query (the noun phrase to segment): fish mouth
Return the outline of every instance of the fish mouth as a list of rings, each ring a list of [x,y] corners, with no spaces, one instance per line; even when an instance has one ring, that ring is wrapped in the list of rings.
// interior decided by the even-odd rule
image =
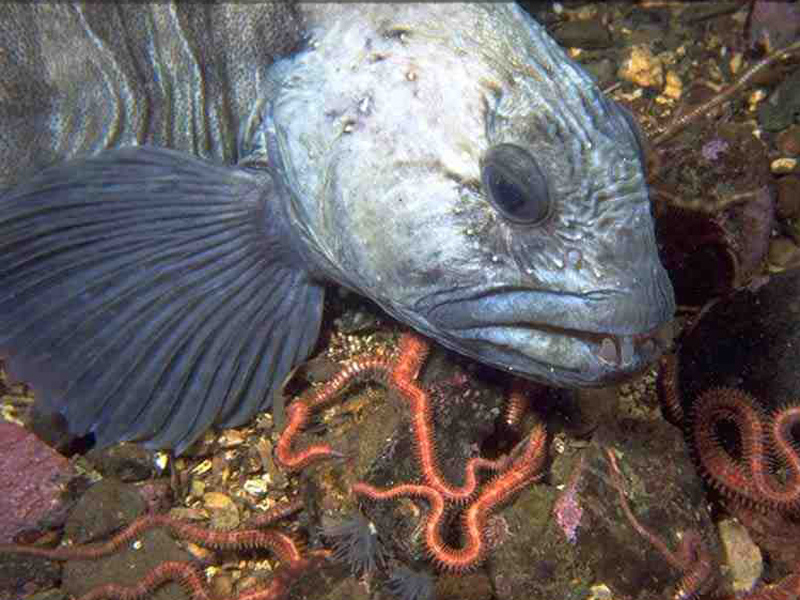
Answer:
[[[546,325],[538,327],[531,325],[515,327],[482,327],[460,330],[459,335],[441,340],[444,345],[505,370],[549,384],[568,387],[601,387],[623,382],[644,371],[664,353],[671,343],[672,331],[671,322],[649,331],[631,335],[622,335],[610,333],[597,333],[557,328]],[[549,357],[538,358],[524,351],[531,344],[523,343],[509,343],[509,339],[518,340],[544,337],[548,338],[547,346],[554,348]],[[558,361],[568,354],[571,360]]]
[[[642,372],[660,357],[671,343],[674,302],[671,293],[656,299],[617,292],[598,292],[585,295],[561,294],[549,292],[513,291],[441,304],[431,309],[426,316],[436,332],[435,337],[444,345],[478,360],[547,384],[569,387],[600,387],[624,381]]]

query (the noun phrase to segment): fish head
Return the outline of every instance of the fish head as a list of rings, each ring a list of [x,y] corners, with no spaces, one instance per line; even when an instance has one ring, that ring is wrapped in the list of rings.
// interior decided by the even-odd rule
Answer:
[[[519,6],[496,3],[335,5],[323,3],[304,8],[311,38],[306,50],[273,66],[274,93],[267,117],[272,167],[287,190],[288,217],[312,270],[373,299],[389,313],[446,346],[478,360],[546,383],[571,387],[607,385],[641,371],[661,353],[661,333],[676,309],[671,284],[658,256],[638,130],[626,110],[603,95],[591,78]]]

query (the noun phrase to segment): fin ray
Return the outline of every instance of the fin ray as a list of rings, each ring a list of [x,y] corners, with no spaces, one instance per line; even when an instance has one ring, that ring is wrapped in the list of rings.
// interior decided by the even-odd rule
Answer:
[[[321,320],[323,288],[310,278],[284,238],[291,233],[266,221],[275,192],[268,175],[219,165],[166,149],[137,147],[105,151],[97,156],[50,168],[0,197],[0,282],[0,355],[6,356],[9,373],[32,384],[39,405],[65,416],[71,431],[79,436],[91,432],[100,446],[134,438],[151,447],[184,449],[211,425],[240,424],[270,405],[271,394],[294,364],[307,356],[315,343]]]

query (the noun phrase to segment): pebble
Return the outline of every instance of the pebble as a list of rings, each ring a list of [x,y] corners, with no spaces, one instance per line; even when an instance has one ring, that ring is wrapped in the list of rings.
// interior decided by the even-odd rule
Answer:
[[[213,555],[213,551],[198,545],[192,542],[184,542],[185,548],[196,560],[201,561],[208,561]]]
[[[771,240],[768,253],[768,259],[770,270],[774,272],[785,270],[793,267],[800,266],[800,249],[790,238],[784,237],[778,237]]]
[[[269,482],[264,479],[248,479],[244,484],[243,488],[248,494],[256,496],[261,496],[267,493],[269,489]]]
[[[666,84],[662,93],[665,96],[671,99],[676,100],[682,96],[683,89],[682,82],[676,72],[668,70],[666,74]]]
[[[798,160],[794,158],[784,157],[772,161],[770,168],[773,174],[785,174],[794,172],[798,164]]]
[[[244,434],[237,430],[233,429],[229,429],[222,432],[218,439],[218,442],[222,448],[231,448],[242,444],[245,440]]]
[[[180,520],[191,521],[200,521],[208,518],[208,512],[202,509],[181,507],[174,507],[169,512],[170,517]]]
[[[637,45],[629,49],[626,55],[623,59],[621,66],[617,73],[619,77],[642,87],[662,88],[664,82],[664,70],[662,62],[659,58],[653,55],[648,46],[644,45]]]
[[[227,573],[217,573],[211,580],[211,584],[212,594],[214,598],[223,598],[232,597],[234,594],[233,578]]]
[[[732,582],[733,592],[737,594],[750,591],[758,581],[763,569],[763,559],[759,549],[752,540],[746,530],[737,520],[727,519],[718,523],[718,531],[723,547]]]
[[[199,480],[193,479],[190,484],[190,493],[193,497],[197,498],[201,498],[205,495],[206,486],[205,482]]]
[[[203,503],[206,508],[213,510],[223,510],[236,511],[236,504],[229,498],[231,497],[221,492],[206,492],[203,496]]]
[[[613,598],[613,594],[609,588],[609,587],[604,584],[595,584],[590,589],[590,594],[586,600],[610,600]]]

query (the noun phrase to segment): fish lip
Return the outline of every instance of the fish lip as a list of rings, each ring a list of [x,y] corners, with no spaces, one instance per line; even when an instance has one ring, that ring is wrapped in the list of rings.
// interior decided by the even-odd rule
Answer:
[[[490,360],[495,366],[534,379],[576,387],[598,387],[623,382],[643,372],[667,351],[672,341],[672,321],[645,332],[630,334],[598,333],[554,327],[550,325],[527,324],[513,328],[522,331],[546,332],[552,335],[567,338],[578,347],[573,350],[581,359],[580,367],[571,368],[542,362],[530,356],[519,349],[493,340],[492,330],[499,329],[506,335],[510,328],[506,326],[500,327],[493,326],[460,329],[458,337],[462,343],[468,342],[468,350],[460,344],[461,351],[485,362],[488,354],[479,348],[489,346],[489,355],[496,354],[500,348],[505,360]],[[538,368],[525,367],[530,362],[535,363]],[[518,356],[519,360],[509,360],[510,355]],[[541,373],[547,373],[547,377],[542,377]]]
[[[603,290],[584,295],[514,289],[474,294],[467,298],[448,298],[430,309],[426,316],[444,344],[476,359],[545,383],[575,387],[603,386],[624,381],[640,373],[659,358],[670,345],[674,304],[669,301],[649,306],[642,294],[613,290]]]
[[[469,297],[429,298],[426,306],[418,305],[431,321],[444,328],[455,331],[488,326],[521,327],[584,336],[595,334],[603,336],[646,335],[672,319],[675,310],[674,297],[662,298],[653,293],[647,295],[637,290],[597,290],[583,294],[509,288],[479,292]]]

